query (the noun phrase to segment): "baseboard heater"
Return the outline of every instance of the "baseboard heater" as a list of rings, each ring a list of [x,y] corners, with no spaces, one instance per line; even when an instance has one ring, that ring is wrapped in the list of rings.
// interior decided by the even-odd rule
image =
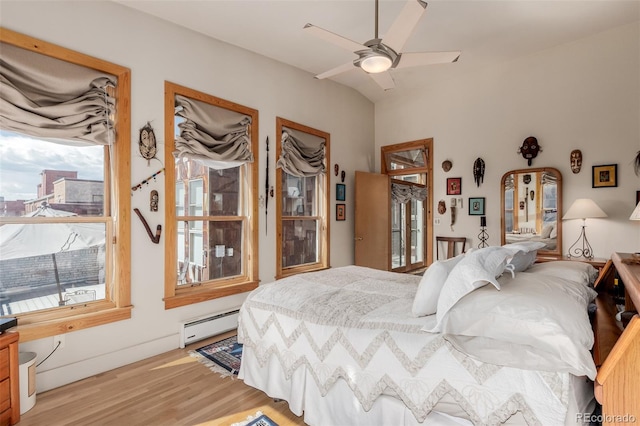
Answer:
[[[239,309],[213,314],[195,319],[190,320],[181,324],[180,331],[180,348],[184,348],[188,344],[231,330],[236,329],[238,324]]]

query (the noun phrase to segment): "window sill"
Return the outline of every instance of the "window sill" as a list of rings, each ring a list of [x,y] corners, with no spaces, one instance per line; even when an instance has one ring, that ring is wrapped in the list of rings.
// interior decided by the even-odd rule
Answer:
[[[281,279],[290,276],[302,273],[319,271],[329,269],[330,267],[318,263],[318,264],[307,265],[295,267],[288,268],[285,270],[281,271],[281,274],[276,275],[274,279]]]
[[[34,320],[30,323],[22,325],[18,325],[17,330],[20,335],[20,341],[21,343],[70,332],[124,320],[131,318],[131,312],[133,305],[121,308],[115,308],[107,309],[95,312],[82,313],[76,315],[46,320]],[[19,324],[21,319],[17,319]]]
[[[214,299],[241,293],[248,292],[258,287],[258,281],[248,281],[250,282],[235,283],[231,283],[224,285],[217,286],[214,288],[205,288],[199,289],[189,288],[188,291],[169,297],[164,298],[165,305],[165,309],[170,309]]]

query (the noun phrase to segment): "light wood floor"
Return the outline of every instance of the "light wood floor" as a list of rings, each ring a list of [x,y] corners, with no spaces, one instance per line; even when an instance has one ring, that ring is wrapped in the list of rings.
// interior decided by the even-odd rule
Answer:
[[[275,402],[264,393],[248,386],[238,379],[222,378],[187,353],[192,350],[236,333],[234,331],[189,345],[184,349],[178,349],[58,388],[37,394],[35,407],[22,415],[18,426],[45,425],[89,425],[93,426],[114,425],[120,426],[149,425],[229,425],[243,420],[260,410],[281,426],[290,425],[305,425],[304,421],[290,412],[286,401]]]

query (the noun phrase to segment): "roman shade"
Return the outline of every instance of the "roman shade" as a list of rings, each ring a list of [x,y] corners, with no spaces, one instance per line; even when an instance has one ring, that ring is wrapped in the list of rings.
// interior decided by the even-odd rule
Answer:
[[[115,140],[113,121],[115,107],[115,98],[108,93],[117,85],[117,77],[106,73],[44,55],[5,43],[1,43],[0,72],[0,124],[3,129],[43,139],[52,142],[78,146],[89,145],[109,145]]]
[[[253,155],[251,151],[251,141],[249,136],[250,116],[234,111],[180,95],[175,95],[175,114],[179,117],[178,122],[180,133],[175,140],[175,157],[196,160],[213,169],[224,169],[238,166],[248,162],[253,162]]]
[[[325,172],[326,168],[325,163],[325,149],[326,139],[307,133],[291,129],[283,126],[282,129],[282,146],[280,156],[277,162],[276,166],[281,168],[287,173],[293,176],[300,177],[307,177],[316,176]]]
[[[419,186],[402,184],[392,183],[391,188],[391,197],[392,201],[398,203],[402,204],[411,200],[422,201],[426,200],[427,194],[427,188]]]

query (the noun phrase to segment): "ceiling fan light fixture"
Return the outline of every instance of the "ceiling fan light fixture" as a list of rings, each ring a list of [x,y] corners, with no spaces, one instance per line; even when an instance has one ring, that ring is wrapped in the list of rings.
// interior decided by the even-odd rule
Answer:
[[[378,52],[372,52],[373,54],[365,57],[359,62],[359,66],[367,73],[380,73],[386,71],[391,67],[393,63],[392,59],[388,56]]]

